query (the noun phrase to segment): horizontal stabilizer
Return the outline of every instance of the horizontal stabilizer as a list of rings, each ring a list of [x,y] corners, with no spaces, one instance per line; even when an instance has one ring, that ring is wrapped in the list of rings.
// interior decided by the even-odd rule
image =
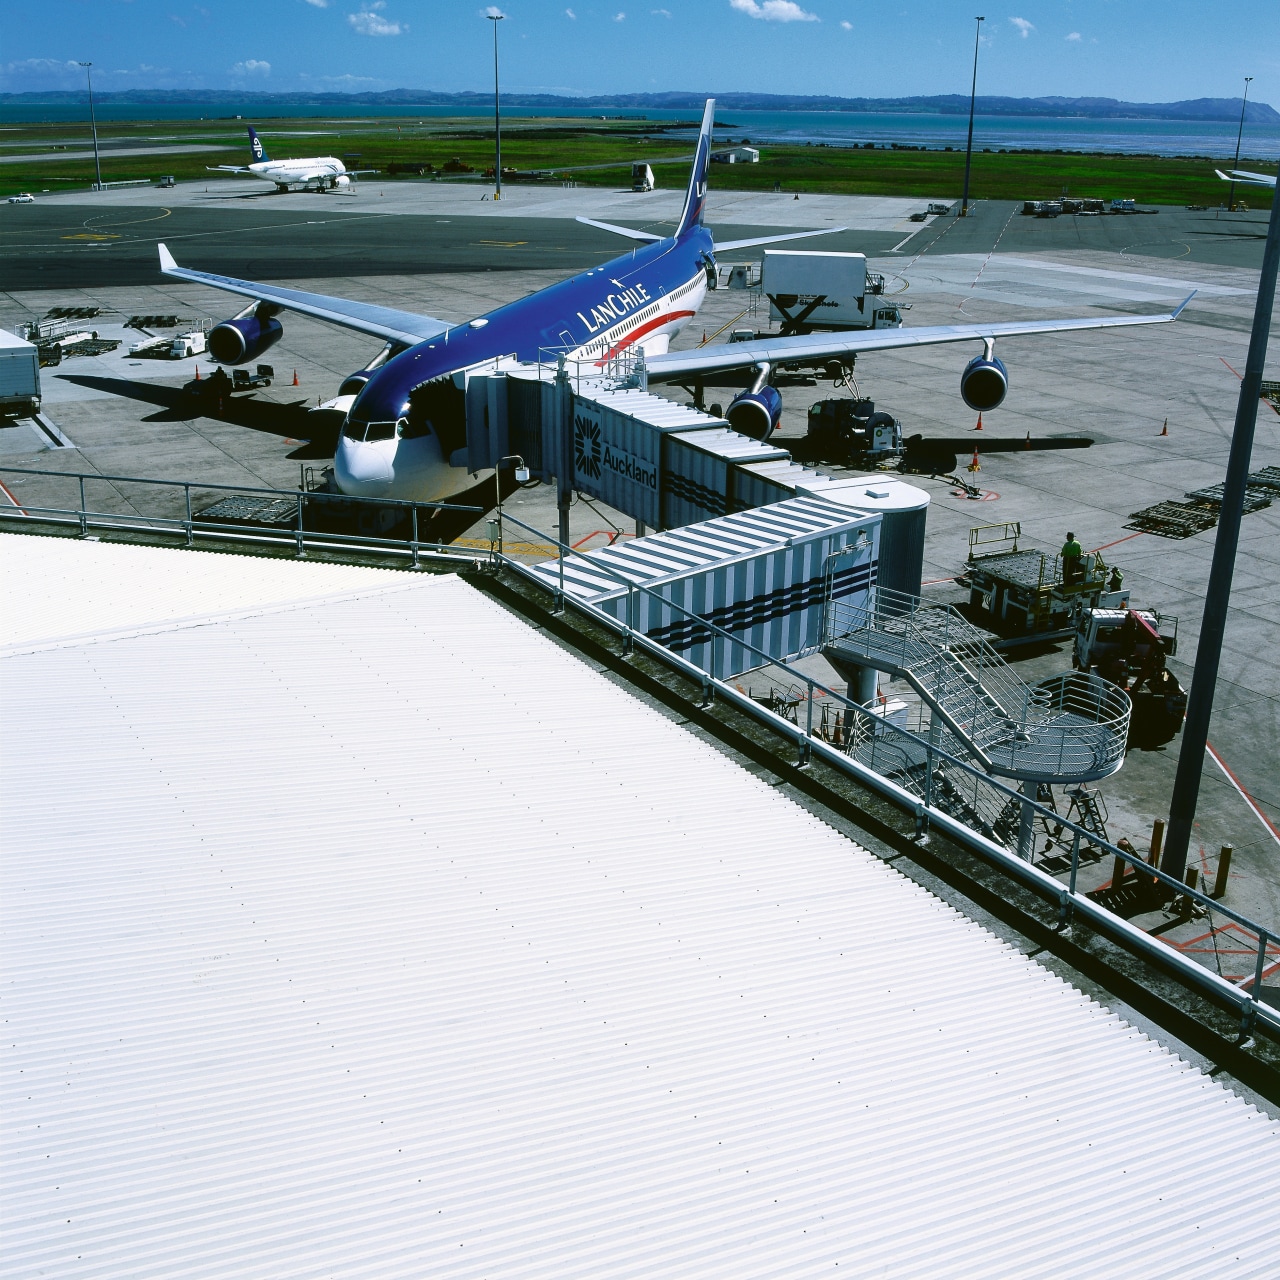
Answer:
[[[644,242],[656,242],[664,238],[658,235],[596,220],[579,215],[575,220],[580,223],[617,234],[633,240]]]
[[[847,230],[846,226],[827,229],[823,229],[722,242],[717,241],[713,249],[718,253],[822,235],[833,234]]]
[[[1225,173],[1220,170],[1214,170],[1218,177],[1223,181],[1270,187],[1275,188],[1277,180],[1275,176],[1270,176],[1249,171],[1232,170]]]

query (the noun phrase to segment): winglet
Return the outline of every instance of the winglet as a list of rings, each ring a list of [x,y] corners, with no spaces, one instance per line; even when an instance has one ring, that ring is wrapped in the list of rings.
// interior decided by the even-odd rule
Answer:
[[[1193,290],[1172,313],[1171,318],[1176,320],[1199,290]]]
[[[158,243],[158,247],[160,266],[161,271],[165,273],[177,270],[178,265],[164,243]]]

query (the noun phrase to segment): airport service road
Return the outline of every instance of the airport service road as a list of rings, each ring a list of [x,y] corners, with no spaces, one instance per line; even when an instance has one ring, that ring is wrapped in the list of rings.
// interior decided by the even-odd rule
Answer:
[[[1088,451],[991,455],[975,478],[993,500],[971,503],[942,481],[921,480],[932,496],[924,578],[944,594],[964,563],[971,525],[1021,519],[1025,543],[1054,552],[1068,528],[1123,569],[1135,601],[1181,617],[1178,678],[1189,680],[1214,534],[1173,542],[1124,529],[1131,511],[1221,480],[1247,346],[1255,271],[1079,249],[1066,222],[1019,221],[1062,233],[1060,246],[987,257],[949,235],[929,254],[882,256],[871,265],[893,274],[911,325],[1025,317],[1032,303],[1045,315],[1161,309],[1196,286],[1202,291],[1177,325],[1004,342],[998,350],[1011,370],[1007,404],[984,420],[988,434],[1085,434],[1097,441]],[[48,413],[78,448],[36,450],[40,442],[30,429],[11,428],[0,435],[5,464],[289,487],[297,483],[300,465],[323,466],[329,442],[306,439],[305,405],[333,395],[340,380],[376,350],[377,344],[302,318],[285,317],[285,339],[267,355],[280,377],[270,391],[240,401],[222,417],[194,417],[177,393],[194,363],[160,364],[117,356],[74,361],[44,374]],[[1279,505],[1245,517],[1211,741],[1274,823],[1280,824],[1280,509]],[[367,258],[351,278],[310,277],[311,286],[459,321],[554,281],[559,270],[484,270],[446,274],[386,274]],[[959,435],[975,426],[956,389],[969,350],[936,347],[864,357],[856,368],[861,390],[902,420],[907,433]],[[1229,903],[1264,921],[1280,925],[1279,848],[1212,762],[1206,770],[1195,844],[1212,865],[1219,844],[1230,841],[1238,850]],[[116,310],[93,325],[105,334],[131,312],[165,312],[222,319],[235,305],[215,291],[151,276],[146,284],[16,291],[0,297],[0,325],[10,327],[55,305],[94,304]],[[1102,785],[1112,816],[1110,831],[1144,848],[1153,818],[1166,816],[1179,738],[1162,751],[1131,752],[1122,772]],[[722,326],[751,325],[750,294],[715,292],[677,345],[693,344]],[[572,539],[596,546],[625,523],[616,513],[583,502],[573,510]],[[782,443],[804,434],[807,405],[833,392],[824,384],[785,387]],[[1262,407],[1252,466],[1280,465],[1280,417]],[[512,500],[517,512],[549,531],[555,523],[550,493],[535,488]],[[1066,644],[1028,664],[1035,677],[1070,667],[1070,648]],[[364,234],[343,252],[358,262]],[[19,497],[36,491],[29,482],[10,486]],[[98,214],[80,207],[73,227]],[[114,498],[126,510],[133,496],[121,491]]]

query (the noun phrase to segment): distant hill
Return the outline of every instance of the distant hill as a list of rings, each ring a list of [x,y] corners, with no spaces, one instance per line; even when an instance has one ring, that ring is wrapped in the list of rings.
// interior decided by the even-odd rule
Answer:
[[[445,93],[428,90],[399,89],[373,93],[259,93],[239,91],[197,91],[141,90],[97,93],[96,100],[106,103],[207,105],[211,107],[253,106],[275,110],[302,105],[475,107],[489,105],[491,98],[487,93]],[[1240,118],[1241,99],[1205,98],[1165,103],[1133,103],[1109,98],[1052,96],[1033,98],[978,96],[977,113],[986,116],[1022,116],[1236,122]],[[729,92],[716,95],[721,110],[794,111],[954,115],[968,113],[969,99],[961,94],[888,98],[851,98]],[[582,97],[512,92],[503,94],[503,103],[510,107],[597,112],[652,109],[699,110],[708,92],[676,92]],[[84,96],[77,92],[0,93],[0,103],[16,105],[78,102]],[[1280,113],[1264,102],[1248,102],[1244,118],[1251,123],[1280,124]]]

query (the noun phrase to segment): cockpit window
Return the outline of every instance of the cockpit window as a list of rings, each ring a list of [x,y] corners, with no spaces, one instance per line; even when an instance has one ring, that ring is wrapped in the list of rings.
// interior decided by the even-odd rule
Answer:
[[[371,422],[364,437],[366,441],[373,441],[391,439],[395,437],[397,424],[393,422]]]

